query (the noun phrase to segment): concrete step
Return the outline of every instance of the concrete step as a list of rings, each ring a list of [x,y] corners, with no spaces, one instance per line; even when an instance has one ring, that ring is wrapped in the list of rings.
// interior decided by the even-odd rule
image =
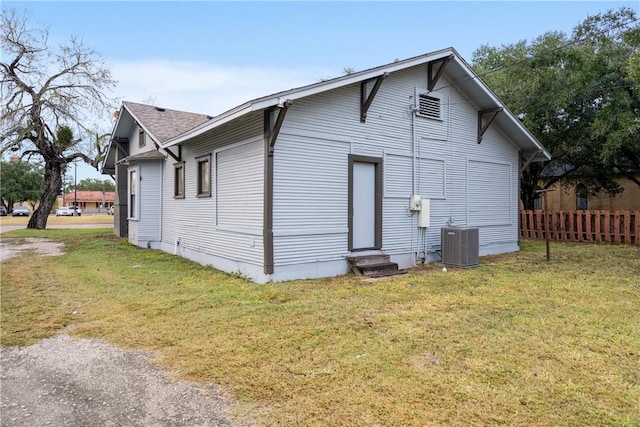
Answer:
[[[390,256],[383,254],[377,254],[373,255],[360,256],[350,257],[346,258],[350,264],[358,267],[370,265],[375,264],[386,263],[390,262]]]
[[[398,269],[394,270],[384,270],[367,274],[367,277],[374,278],[388,277],[405,275],[408,272],[405,270],[401,270]]]
[[[364,275],[369,275],[377,272],[388,271],[398,271],[398,264],[389,262],[384,262],[375,264],[370,264],[363,266],[358,267]]]
[[[385,277],[399,274],[398,264],[390,261],[390,256],[383,254],[375,254],[377,255],[372,255],[349,257],[347,259],[349,265],[353,272],[358,275],[364,275],[370,277]]]

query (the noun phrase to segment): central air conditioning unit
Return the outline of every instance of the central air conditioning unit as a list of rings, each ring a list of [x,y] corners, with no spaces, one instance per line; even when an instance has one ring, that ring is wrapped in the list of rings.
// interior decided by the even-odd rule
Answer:
[[[442,264],[466,268],[478,266],[479,262],[479,228],[466,228],[450,227],[441,229]]]

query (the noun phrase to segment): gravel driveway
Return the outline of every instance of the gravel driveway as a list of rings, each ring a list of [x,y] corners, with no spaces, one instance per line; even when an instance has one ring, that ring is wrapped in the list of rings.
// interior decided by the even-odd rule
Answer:
[[[217,387],[170,380],[141,353],[121,350],[97,340],[77,339],[63,334],[27,347],[0,347],[0,427],[27,426],[154,426],[242,426],[228,419],[227,413],[231,405],[222,398]],[[1,238],[0,243],[0,261],[20,255],[25,249],[42,256],[61,256],[63,248],[47,239],[13,239]]]
[[[98,341],[72,338],[67,335],[60,335],[27,347],[10,347],[0,349],[0,423],[3,427],[18,426],[230,426],[242,425],[230,421],[227,416],[230,405],[221,398],[216,386],[203,386],[193,383],[171,381],[142,354],[119,349]]]

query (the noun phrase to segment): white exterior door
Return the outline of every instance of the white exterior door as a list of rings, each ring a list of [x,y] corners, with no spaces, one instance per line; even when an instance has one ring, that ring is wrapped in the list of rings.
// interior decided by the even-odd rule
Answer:
[[[352,245],[354,250],[361,249],[375,248],[376,214],[376,165],[372,163],[354,162],[353,165],[352,191],[353,197],[353,216],[352,220],[353,228],[352,233],[353,237],[353,241]]]

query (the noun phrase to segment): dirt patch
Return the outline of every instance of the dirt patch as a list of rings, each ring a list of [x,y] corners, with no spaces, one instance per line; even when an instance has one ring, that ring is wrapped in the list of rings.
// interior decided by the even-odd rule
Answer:
[[[62,243],[43,238],[2,238],[0,241],[0,260],[4,261],[18,256],[27,251],[32,252],[39,256],[58,256],[64,254],[63,249],[64,245]]]
[[[2,388],[0,395],[0,425],[4,427],[57,426],[85,426],[89,425],[159,427],[226,427],[247,425],[230,418],[229,411],[234,405],[217,385],[173,380],[151,362],[155,355],[123,350],[98,340],[74,339],[65,333],[27,347],[0,347],[0,381]],[[62,243],[43,238],[1,238],[0,243],[0,261],[20,256],[58,256],[64,254]]]

